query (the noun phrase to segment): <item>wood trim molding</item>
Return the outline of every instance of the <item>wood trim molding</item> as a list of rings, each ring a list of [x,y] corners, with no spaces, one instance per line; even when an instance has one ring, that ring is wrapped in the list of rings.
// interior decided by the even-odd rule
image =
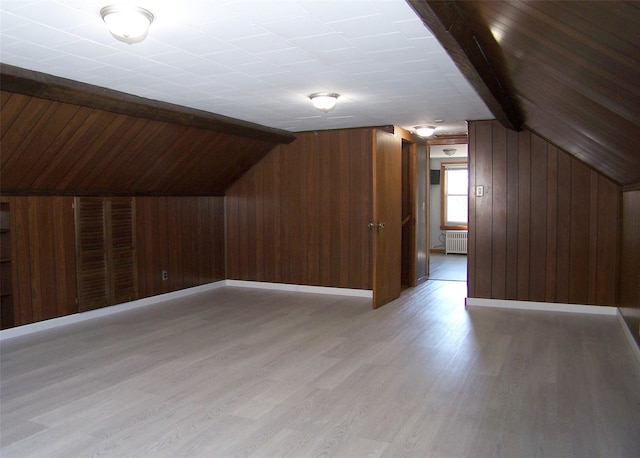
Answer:
[[[635,339],[624,317],[620,311],[620,309],[617,309],[617,315],[618,321],[623,330],[625,336],[637,360],[638,364],[640,364],[640,347],[638,343]]]
[[[166,122],[248,138],[287,144],[295,140],[296,136],[290,132],[199,110],[164,102],[147,99],[113,90],[0,63],[0,86],[2,90],[46,99],[94,108],[135,117]]]
[[[228,286],[235,287],[265,289],[306,293],[327,294],[353,297],[372,298],[372,291],[343,288],[323,287],[318,287],[303,285],[285,284],[261,282],[229,280],[221,280],[215,282],[175,291],[120,304],[37,322],[0,331],[0,342],[9,339],[59,327],[132,310],[153,305]]]
[[[626,185],[621,188],[622,193],[623,192],[636,191],[640,190],[640,183],[636,183],[634,184]]]
[[[542,302],[530,301],[506,300],[491,299],[467,297],[465,301],[465,307],[483,307],[524,310],[587,314],[614,316],[617,314],[617,307],[611,306],[602,306],[577,304]]]
[[[431,146],[436,145],[451,145],[468,144],[468,135],[465,133],[461,133],[463,134],[441,136],[437,136],[429,139],[428,138],[427,145]]]
[[[225,286],[260,289],[320,294],[339,295],[353,297],[372,298],[373,294],[372,290],[366,290],[349,288],[333,287],[326,287],[305,285],[252,281],[226,279]]]

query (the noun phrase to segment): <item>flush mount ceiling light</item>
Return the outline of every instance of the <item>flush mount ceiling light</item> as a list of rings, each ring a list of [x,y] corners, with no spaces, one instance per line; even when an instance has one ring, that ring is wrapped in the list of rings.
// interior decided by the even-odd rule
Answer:
[[[309,95],[310,100],[317,109],[324,112],[329,112],[335,107],[339,94],[335,93],[321,92],[323,93],[316,93]]]
[[[130,5],[110,5],[103,7],[100,11],[100,15],[114,37],[118,40],[130,44],[142,41],[147,35],[148,29],[154,19],[153,13],[143,8]]]
[[[429,137],[433,135],[435,131],[435,127],[431,126],[416,126],[415,129],[416,134],[422,137]]]
[[[445,155],[450,156],[454,155],[457,150],[456,148],[444,148],[443,151]]]

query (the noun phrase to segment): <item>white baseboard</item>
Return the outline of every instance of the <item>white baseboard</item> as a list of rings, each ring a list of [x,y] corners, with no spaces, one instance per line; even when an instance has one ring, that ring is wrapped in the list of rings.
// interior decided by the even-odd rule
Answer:
[[[225,282],[227,286],[231,286],[249,288],[265,289],[283,291],[299,292],[319,294],[340,295],[345,296],[369,298],[373,298],[373,292],[370,290],[366,290],[331,287],[326,287],[303,285],[276,283],[272,283],[255,281],[227,280]]]
[[[465,303],[465,307],[484,307],[525,310],[544,311],[567,313],[592,314],[597,315],[617,316],[621,327],[639,364],[640,364],[640,347],[634,338],[622,315],[617,307],[583,305],[579,304],[552,303],[540,302],[505,300],[488,299],[478,298],[466,298]]]
[[[632,351],[637,359],[637,360],[640,365],[640,347],[635,339],[632,334],[622,314],[618,308],[617,314],[618,320],[629,343],[631,347]]]
[[[225,286],[225,281],[216,282],[154,296],[85,312],[82,312],[15,327],[0,331],[0,341],[55,328],[67,325],[81,322],[100,317],[107,316],[131,310],[156,304],[202,292],[213,290]]]
[[[613,316],[617,314],[617,307],[584,305],[578,304],[554,303],[527,301],[505,300],[477,298],[471,298],[467,297],[465,301],[466,307],[472,306],[526,310],[544,311],[587,314],[606,315]]]
[[[15,327],[0,331],[0,341],[26,335],[67,325],[86,321],[95,318],[107,316],[188,296],[195,294],[220,288],[226,286],[267,289],[284,291],[303,292],[321,294],[330,294],[347,296],[372,298],[372,291],[352,289],[286,284],[230,280],[222,280],[216,282],[145,298],[125,303],[51,319]]]

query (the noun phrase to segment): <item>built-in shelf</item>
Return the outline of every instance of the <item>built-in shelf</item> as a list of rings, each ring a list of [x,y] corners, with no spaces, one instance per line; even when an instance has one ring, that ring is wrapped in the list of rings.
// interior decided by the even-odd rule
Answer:
[[[3,199],[0,203],[0,243],[0,296],[1,300],[0,317],[0,328],[4,329],[15,325],[14,318],[13,280],[12,252],[11,235],[8,227],[10,224],[10,206],[9,202]]]

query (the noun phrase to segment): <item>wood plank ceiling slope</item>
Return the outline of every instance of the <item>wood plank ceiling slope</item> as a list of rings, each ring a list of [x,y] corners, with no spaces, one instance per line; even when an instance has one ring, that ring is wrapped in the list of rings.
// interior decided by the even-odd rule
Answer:
[[[616,1],[582,1],[568,2],[546,1],[439,1],[407,0],[446,49],[497,119],[507,127],[518,129],[522,124],[541,135],[623,186],[640,185],[640,51],[640,3]]]
[[[288,132],[172,104],[154,101],[90,85],[1,64],[1,124],[2,152],[0,159],[2,193],[58,194],[163,195],[224,195],[226,189],[276,145],[293,141],[296,136]]]

